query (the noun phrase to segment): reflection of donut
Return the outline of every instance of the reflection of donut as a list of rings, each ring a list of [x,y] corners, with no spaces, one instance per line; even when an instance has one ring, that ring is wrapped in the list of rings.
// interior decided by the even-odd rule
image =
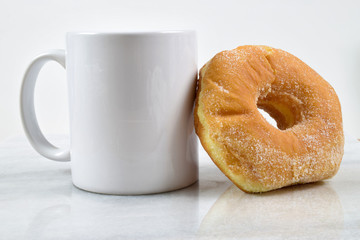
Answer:
[[[331,86],[312,69],[296,57],[284,51],[263,46],[243,46],[230,51],[224,51],[218,54],[201,69],[195,111],[195,127],[203,146],[217,166],[240,188],[248,192],[263,192],[295,184],[313,182],[325,179],[335,175],[340,165],[343,154],[344,143],[340,103],[335,92]],[[277,121],[278,129],[269,124],[257,109],[264,109]]]
[[[282,189],[278,191],[265,193],[261,195],[245,194],[233,185],[224,192],[214,204],[202,220],[198,232],[199,237],[213,236],[217,239],[256,239],[292,239],[296,236],[296,239],[337,239],[341,237],[344,220],[342,206],[339,198],[335,191],[328,184],[318,183],[298,186],[296,191],[291,190],[293,187]]]

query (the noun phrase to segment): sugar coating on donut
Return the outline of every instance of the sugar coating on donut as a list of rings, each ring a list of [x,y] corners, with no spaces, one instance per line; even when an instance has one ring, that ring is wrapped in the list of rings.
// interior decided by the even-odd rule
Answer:
[[[242,46],[233,50],[220,52],[201,69],[195,106],[195,128],[203,146],[216,165],[240,188],[248,192],[263,192],[295,184],[313,182],[329,178],[335,175],[339,168],[343,154],[344,139],[343,135],[341,109],[338,98],[333,88],[319,75],[312,69],[296,57],[284,51],[264,46]],[[278,128],[271,126],[259,112],[258,108],[262,109],[276,120]]]

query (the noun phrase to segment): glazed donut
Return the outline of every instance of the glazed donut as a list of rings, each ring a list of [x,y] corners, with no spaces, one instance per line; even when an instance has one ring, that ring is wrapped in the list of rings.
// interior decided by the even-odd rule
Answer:
[[[282,50],[264,46],[242,46],[233,50],[225,51],[219,53],[202,67],[199,74],[198,87],[195,105],[194,116],[196,132],[203,146],[213,161],[232,182],[245,192],[264,192],[296,184],[314,182],[326,179],[335,175],[339,169],[343,154],[344,142],[342,123],[341,107],[337,96],[333,88],[318,74],[303,62],[294,56]],[[277,123],[277,128],[267,122],[258,109],[264,109]]]

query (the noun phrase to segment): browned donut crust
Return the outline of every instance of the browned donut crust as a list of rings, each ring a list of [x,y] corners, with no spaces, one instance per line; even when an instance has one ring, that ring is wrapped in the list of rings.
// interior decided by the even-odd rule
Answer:
[[[220,52],[203,67],[200,71],[194,114],[196,131],[204,148],[214,162],[231,181],[241,189],[247,192],[263,192],[295,184],[314,182],[332,177],[337,173],[343,156],[344,142],[342,123],[341,107],[337,96],[333,88],[316,72],[296,57],[282,50],[263,46],[242,46],[233,50]],[[277,121],[278,129],[267,122],[257,108],[265,110]]]

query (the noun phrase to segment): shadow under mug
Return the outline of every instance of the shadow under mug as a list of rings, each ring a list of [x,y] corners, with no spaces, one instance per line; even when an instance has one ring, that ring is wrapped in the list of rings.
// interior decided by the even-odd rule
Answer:
[[[41,155],[56,161],[71,161],[72,179],[75,186],[88,191],[109,194],[145,194],[162,192],[183,188],[197,181],[198,177],[198,164],[197,141],[193,124],[193,109],[197,72],[197,48],[196,33],[192,31],[166,31],[162,32],[97,33],[89,32],[76,32],[66,33],[66,50],[50,50],[35,58],[25,72],[21,92],[21,115],[26,135],[32,145]],[[49,61],[56,61],[66,69],[69,95],[70,127],[70,149],[61,149],[54,146],[45,138],[39,127],[34,110],[34,89],[38,74],[44,64]]]

